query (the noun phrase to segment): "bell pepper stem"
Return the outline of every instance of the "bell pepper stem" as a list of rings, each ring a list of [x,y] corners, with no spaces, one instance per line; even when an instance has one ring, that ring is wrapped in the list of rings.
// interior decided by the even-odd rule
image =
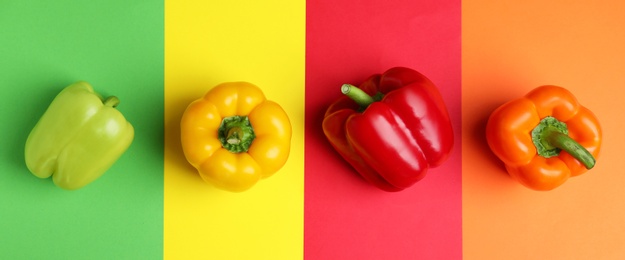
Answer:
[[[353,100],[359,105],[364,108],[365,108],[375,101],[373,97],[369,95],[361,89],[357,87],[350,84],[343,84],[341,88],[341,92]]]
[[[549,127],[543,131],[543,137],[545,141],[551,145],[560,149],[568,153],[573,157],[579,161],[588,169],[593,168],[595,164],[595,160],[591,153],[581,145],[567,135],[560,132],[556,129],[551,127]]]
[[[596,160],[590,152],[580,144],[568,135],[568,130],[565,123],[559,121],[552,117],[545,117],[532,132],[532,138],[537,149],[538,154],[547,158],[558,155],[560,151],[565,151],[584,165],[588,170],[594,167]]]
[[[103,105],[114,108],[118,106],[120,102],[120,100],[115,96],[111,96],[107,98],[103,101]]]
[[[226,138],[226,142],[230,144],[237,144],[241,143],[241,139],[243,136],[243,132],[241,128],[242,127],[233,127],[228,130]]]
[[[247,116],[231,116],[223,119],[218,130],[218,138],[224,148],[233,153],[247,152],[255,138],[255,134]]]

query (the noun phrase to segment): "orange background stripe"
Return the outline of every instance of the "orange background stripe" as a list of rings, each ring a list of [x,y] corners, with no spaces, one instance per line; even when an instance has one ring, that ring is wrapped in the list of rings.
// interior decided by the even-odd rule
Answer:
[[[463,2],[462,55],[463,83],[463,253],[465,259],[622,259],[625,254],[625,190],[625,175],[622,166],[622,147],[625,143],[625,136],[621,132],[623,128],[623,112],[625,53],[625,1],[497,1],[475,0]],[[560,85],[567,88],[577,96],[581,104],[592,110],[600,120],[603,130],[603,147],[596,167],[588,173],[568,180],[565,184],[550,192],[538,192],[530,190],[513,181],[506,173],[501,162],[489,151],[484,135],[484,127],[490,112],[506,101],[522,96],[531,89],[544,84]]]

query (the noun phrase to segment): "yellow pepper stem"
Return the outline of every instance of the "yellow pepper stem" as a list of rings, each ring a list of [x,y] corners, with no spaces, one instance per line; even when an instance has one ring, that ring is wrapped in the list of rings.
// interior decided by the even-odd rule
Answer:
[[[532,132],[532,139],[539,155],[547,158],[559,155],[562,150],[566,152],[579,161],[588,169],[590,169],[594,167],[596,161],[592,154],[585,148],[577,142],[568,136],[568,129],[566,124],[552,117],[548,116],[541,120],[538,126],[535,127]]]
[[[226,142],[229,144],[237,144],[241,143],[241,139],[244,133],[241,127],[235,127],[237,126],[230,128],[227,133]]]
[[[223,119],[220,126],[218,130],[218,138],[224,148],[233,153],[247,152],[253,141],[255,137],[255,135],[252,127],[247,116],[231,116]]]

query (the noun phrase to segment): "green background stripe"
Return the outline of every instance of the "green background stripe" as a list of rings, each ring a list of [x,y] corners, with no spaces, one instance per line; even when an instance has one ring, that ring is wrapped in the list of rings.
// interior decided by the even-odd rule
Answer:
[[[151,0],[135,1],[110,0],[80,1],[76,0],[38,1],[33,0],[17,1],[0,0],[0,98],[0,187],[0,259],[161,259],[163,255],[163,133],[164,2]],[[66,86],[78,80],[85,80],[104,96],[115,95],[122,100],[118,108],[135,127],[135,139],[130,148],[111,169],[96,181],[77,191],[65,191],[53,185],[51,179],[39,179],[30,174],[24,163],[24,144],[30,131],[58,92]]]

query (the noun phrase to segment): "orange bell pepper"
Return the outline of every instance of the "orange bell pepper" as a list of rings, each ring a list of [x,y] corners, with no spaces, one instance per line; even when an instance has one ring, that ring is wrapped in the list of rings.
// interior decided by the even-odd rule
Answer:
[[[561,185],[571,176],[578,176],[594,166],[600,150],[602,138],[601,128],[595,115],[588,109],[580,104],[571,92],[561,87],[555,86],[542,86],[533,90],[523,97],[506,103],[495,110],[489,118],[486,129],[486,135],[488,144],[496,156],[503,161],[508,172],[511,176],[522,184],[531,189],[544,191],[553,189]]]

